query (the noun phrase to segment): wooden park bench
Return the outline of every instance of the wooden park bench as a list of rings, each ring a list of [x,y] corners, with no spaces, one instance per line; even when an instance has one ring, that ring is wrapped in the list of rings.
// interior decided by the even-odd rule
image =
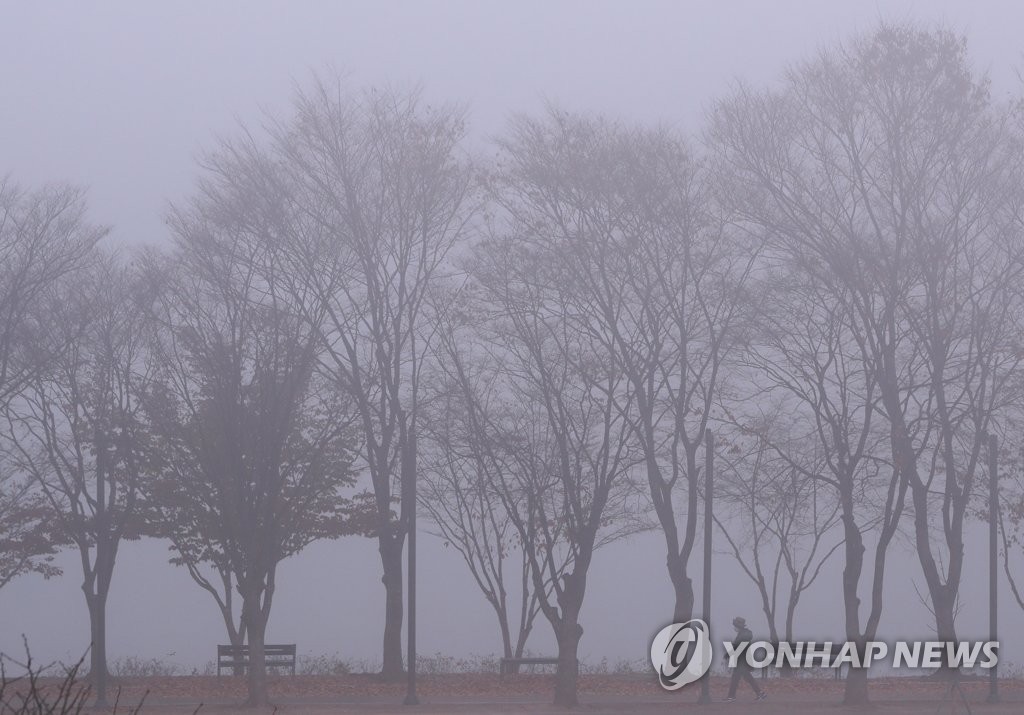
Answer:
[[[250,663],[250,650],[248,645],[237,646],[229,645],[217,645],[217,675],[220,676],[223,669],[240,669],[243,674]],[[296,674],[296,644],[268,644],[264,646],[265,662],[267,668],[289,668],[292,676]]]
[[[830,663],[834,661],[841,651],[843,647],[843,643],[832,643],[828,658]],[[847,662],[832,668],[834,680],[842,680],[843,677],[842,672],[843,665],[850,666]],[[770,670],[774,668],[774,664],[769,664],[761,669],[761,678],[767,678]],[[777,654],[778,650],[778,643],[774,644]]]
[[[501,658],[499,665],[499,675],[502,680],[507,675],[518,673],[518,667],[522,665],[557,665],[560,660],[556,657],[523,657],[519,658]]]

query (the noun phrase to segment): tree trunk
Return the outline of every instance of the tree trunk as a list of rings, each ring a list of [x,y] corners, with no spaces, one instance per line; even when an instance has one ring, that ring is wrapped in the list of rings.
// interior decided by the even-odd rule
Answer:
[[[245,645],[245,631],[244,627],[236,628],[232,625],[228,627],[229,644],[238,650]],[[232,677],[242,677],[245,673],[245,666],[237,665],[232,666]]]
[[[932,552],[929,503],[929,491],[926,484],[916,479],[912,483],[912,495],[915,509],[914,518],[917,555],[926,581],[936,623],[936,634],[939,641],[955,641],[954,616],[957,586],[952,580],[959,567],[958,554],[952,547],[949,556],[949,575],[943,584],[941,571]],[[935,671],[934,676],[945,678],[951,676],[951,670],[945,649],[941,657],[942,665]]]
[[[91,639],[90,656],[90,680],[95,691],[96,696],[95,707],[108,707],[106,696],[108,674],[106,652],[106,594],[92,594],[86,591],[86,599],[90,617],[90,635]]]
[[[513,647],[511,641],[511,634],[507,614],[507,610],[501,605],[496,605],[495,610],[499,623],[502,641],[502,649],[503,657],[508,658],[513,657]]]
[[[249,648],[249,663],[247,675],[248,697],[244,704],[248,707],[257,707],[267,705],[269,701],[267,689],[267,678],[265,658],[265,632],[266,624],[260,612],[257,595],[248,595],[243,606],[245,626]]]
[[[800,595],[798,590],[791,588],[787,609],[784,630],[784,637],[786,642],[792,642],[794,639],[793,635],[795,618],[795,612]],[[778,669],[780,677],[787,678],[796,676],[797,673],[795,668],[791,667],[787,663]],[[778,636],[774,620],[773,618],[769,622],[772,639],[777,642],[781,639]]]
[[[577,689],[578,685],[579,665],[577,652],[579,643],[583,630],[575,617],[566,617],[560,627],[558,635],[558,660],[555,683],[554,705],[566,707],[572,707],[578,705],[578,698]]]
[[[512,657],[519,659],[524,656],[525,646],[531,630],[531,625],[527,622],[523,622],[520,626],[515,645],[512,650]],[[517,675],[520,671],[520,666],[517,664],[512,667],[510,672]]]
[[[846,563],[843,573],[843,589],[846,638],[850,641],[862,641],[860,622],[860,599],[858,595],[858,586],[863,569],[864,547],[862,536],[853,516],[852,495],[848,492],[842,494],[844,513],[843,518],[845,542],[845,555]],[[867,668],[849,668],[845,684],[843,705],[865,705],[869,704],[867,676]]]
[[[674,593],[673,623],[682,623],[691,619],[693,615],[694,601],[694,592],[692,579],[687,576],[685,565],[678,553],[668,553],[668,570]]]
[[[955,613],[956,591],[947,585],[939,593],[932,596],[933,605],[936,621],[937,640],[947,642],[956,642],[957,638],[955,628]],[[952,678],[954,673],[958,668],[951,667],[947,651],[943,648],[942,655],[942,665],[935,671],[935,676],[941,678]]]
[[[845,684],[843,703],[845,705],[865,705],[869,703],[868,690],[867,668],[849,668]]]
[[[680,546],[671,489],[666,488],[669,483],[675,481],[676,475],[669,481],[665,479],[658,461],[658,440],[655,435],[653,411],[651,404],[645,397],[647,387],[642,381],[635,384],[640,414],[644,416],[641,434],[650,492],[667,547],[666,565],[674,596],[673,622],[680,623],[690,620],[693,616],[694,598],[693,584],[687,573],[688,562],[696,534],[698,491],[696,481],[692,476],[697,474],[696,451],[702,440],[695,440],[695,446],[686,452],[686,472],[688,483],[687,518],[682,549]]]
[[[525,651],[525,646],[530,632],[530,628],[521,628],[519,633],[517,639],[513,653],[515,658],[522,658]],[[518,672],[517,668],[516,672]]]
[[[520,655],[514,651],[511,639],[511,634],[507,614],[507,609],[500,605],[496,605],[495,610],[498,618],[502,640],[502,657],[507,659],[515,657],[520,657]],[[518,666],[511,672],[518,673]]]
[[[379,538],[379,551],[381,556],[383,571],[382,583],[385,589],[385,621],[383,643],[383,653],[381,677],[388,681],[400,681],[404,675],[402,651],[402,632],[403,612],[402,539],[388,532],[382,532]]]
[[[522,658],[524,653],[527,640],[532,630],[533,618],[536,613],[533,609],[535,605],[535,597],[531,594],[530,583],[529,560],[524,551],[523,555],[520,604],[519,623],[517,638],[513,653],[515,658]],[[518,664],[514,669],[515,674],[519,672]]]

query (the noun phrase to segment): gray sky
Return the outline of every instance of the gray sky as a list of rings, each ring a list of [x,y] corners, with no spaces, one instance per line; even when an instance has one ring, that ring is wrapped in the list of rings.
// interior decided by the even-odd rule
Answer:
[[[834,2],[811,1],[624,2],[239,2],[6,3],[0,11],[0,171],[29,184],[61,179],[89,186],[94,220],[113,225],[116,239],[127,243],[167,241],[162,216],[168,201],[185,198],[196,175],[195,156],[219,134],[230,133],[239,120],[258,121],[262,110],[285,110],[292,85],[316,69],[333,68],[349,73],[354,84],[423,82],[430,97],[467,103],[476,136],[495,135],[509,111],[530,111],[547,97],[571,109],[600,111],[633,120],[665,122],[696,131],[703,112],[738,77],[757,85],[771,82],[789,62],[883,19],[940,22],[967,33],[976,66],[991,71],[998,93],[1018,89],[1013,70],[1021,65],[1024,3],[1005,0]],[[382,620],[380,563],[372,540],[352,539],[315,546],[282,566],[268,638],[298,644],[301,652],[339,652],[347,658],[378,660]],[[167,566],[165,544],[125,544],[111,590],[110,656],[138,655],[195,664],[209,660],[224,631],[212,602],[182,570]],[[660,538],[655,533],[616,545],[597,558],[589,585],[581,650],[590,660],[643,657],[651,634],[662,625],[672,603]],[[22,578],[0,592],[0,651],[15,652],[21,632],[27,633],[41,658],[79,654],[87,645],[87,620],[74,559],[68,555],[64,579]],[[423,538],[421,652],[486,653],[498,650],[494,620],[454,554]],[[915,560],[903,547],[891,563],[890,591],[894,605],[911,604],[916,617],[887,619],[904,636],[929,633],[929,617],[914,592],[912,577],[924,589]],[[963,636],[984,633],[983,539],[976,533],[967,547],[977,552],[964,586]],[[754,593],[723,558],[717,624],[743,612],[756,627],[761,621]],[[807,624],[823,633],[840,631],[838,570],[834,567],[808,597]],[[548,625],[538,618],[532,650],[552,650]],[[1006,623],[1019,632],[1023,619],[1004,595]],[[1024,647],[1006,653],[1020,663]]]
[[[161,217],[167,201],[186,196],[195,173],[194,156],[219,133],[230,132],[238,120],[258,120],[260,109],[286,108],[293,81],[328,66],[350,73],[354,83],[423,82],[431,97],[468,103],[476,132],[487,136],[499,131],[508,111],[530,110],[545,96],[574,109],[593,109],[634,119],[664,121],[695,129],[706,106],[738,76],[757,84],[774,79],[786,64],[854,31],[868,29],[881,18],[943,22],[970,35],[975,60],[1005,86],[1020,58],[1024,5],[1010,0],[835,2],[776,0],[645,2],[441,1],[427,2],[237,2],[6,3],[0,18],[0,171],[27,182],[62,179],[90,186],[96,219],[113,224],[121,240],[158,242],[165,237]]]

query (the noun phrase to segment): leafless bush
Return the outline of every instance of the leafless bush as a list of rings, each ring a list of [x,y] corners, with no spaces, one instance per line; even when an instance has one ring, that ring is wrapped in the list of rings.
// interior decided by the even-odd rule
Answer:
[[[181,666],[158,657],[152,658],[144,658],[137,656],[127,656],[114,660],[110,665],[110,672],[117,677],[143,678],[148,677],[163,677],[174,676],[183,674]]]
[[[304,675],[346,675],[350,673],[350,665],[337,652],[331,654],[303,655],[298,656],[297,673]]]
[[[417,660],[417,672],[426,675],[476,673],[498,672],[498,656],[492,654],[488,655],[472,655],[465,657],[458,657],[437,653],[430,655],[418,655]]]
[[[82,713],[91,694],[91,687],[83,680],[82,669],[85,655],[71,666],[60,666],[62,672],[55,676],[49,674],[57,665],[38,666],[34,662],[26,642],[25,647],[25,662],[21,663],[7,656],[0,655],[0,715],[70,715]],[[144,695],[138,704],[121,709],[118,692],[111,712],[132,715],[140,714],[146,696]],[[6,664],[7,660],[24,669],[24,674],[12,677],[7,674]]]

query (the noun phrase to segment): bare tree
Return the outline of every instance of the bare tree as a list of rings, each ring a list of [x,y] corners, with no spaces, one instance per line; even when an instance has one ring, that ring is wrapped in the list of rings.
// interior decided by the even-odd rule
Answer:
[[[107,232],[107,228],[92,225],[87,221],[84,191],[69,186],[51,185],[31,192],[3,179],[0,183],[0,403],[5,403],[34,374],[46,369],[49,358],[63,347],[59,336],[47,331],[47,311],[56,283],[88,263],[90,254],[97,243]]]
[[[47,312],[59,291],[59,283],[89,262],[91,250],[107,230],[87,223],[84,192],[67,186],[49,186],[30,192],[5,180],[0,182],[0,405],[6,405],[33,376],[49,369],[54,359],[66,349],[69,336],[49,331]],[[51,560],[61,539],[46,517],[46,501],[34,481],[16,472],[11,464],[0,463],[0,588],[18,575],[34,571],[48,577],[61,573]]]
[[[323,343],[317,326],[304,316],[281,278],[281,237],[273,232],[274,220],[268,218],[279,204],[267,203],[268,195],[251,191],[252,165],[237,162],[228,145],[208,158],[209,175],[192,205],[171,215],[178,248],[172,260],[156,266],[148,275],[163,288],[152,314],[159,329],[153,345],[161,375],[146,404],[161,448],[160,471],[150,494],[160,515],[160,534],[171,537],[178,561],[185,564],[196,581],[216,600],[233,643],[244,637],[249,645],[248,705],[267,703],[264,645],[280,562],[316,540],[366,530],[345,490],[356,482],[351,466],[358,443],[351,433],[351,402],[315,374]],[[241,596],[240,614],[233,613],[232,592]],[[203,573],[212,566],[213,578]]]
[[[507,208],[517,221],[542,228],[525,240],[554,243],[565,266],[563,291],[570,306],[567,316],[581,331],[590,333],[621,369],[625,378],[617,407],[633,425],[643,453],[650,498],[667,547],[666,565],[674,593],[674,621],[690,619],[695,598],[688,566],[696,542],[704,435],[725,379],[724,367],[743,317],[742,285],[758,251],[753,241],[742,245],[723,231],[705,187],[703,168],[681,140],[665,129],[630,128],[599,117],[581,117],[552,108],[540,119],[518,118],[508,139],[503,142],[505,168],[523,201]]]
[[[408,434],[420,432],[421,375],[430,346],[429,294],[431,285],[445,279],[451,250],[464,237],[472,212],[470,175],[458,151],[465,129],[460,109],[428,106],[417,91],[342,91],[338,82],[316,81],[309,90],[296,95],[294,120],[274,126],[274,152],[287,172],[303,222],[293,224],[296,252],[292,273],[310,313],[324,316],[321,328],[325,367],[354,403],[363,448],[361,461],[371,480],[377,509],[376,537],[382,562],[385,605],[382,676],[392,680],[403,673],[401,640],[403,579],[401,566],[407,514],[393,514],[403,443],[399,416],[408,415]]]
[[[479,396],[472,399],[474,418],[483,435],[478,442],[489,449],[501,446],[503,468],[495,470],[499,492],[529,559],[530,574],[541,611],[551,625],[559,648],[554,703],[568,706],[577,703],[578,645],[584,632],[579,619],[595,549],[647,526],[631,471],[637,464],[628,399],[628,381],[599,326],[586,329],[576,316],[571,237],[560,235],[558,225],[537,219],[529,204],[538,196],[531,177],[506,164],[496,180],[495,190],[508,215],[507,231],[486,242],[475,255],[472,272],[491,325],[484,338],[497,363],[491,408],[485,413]]]
[[[1019,559],[1024,541],[1024,451],[1018,439],[1011,439],[1009,444],[1004,443],[1000,446],[997,464],[999,468],[998,483],[998,512],[995,516],[998,521],[1003,569],[1014,600],[1020,608],[1024,610],[1024,595],[1019,582]],[[987,519],[992,516],[986,506],[979,506],[980,518]]]
[[[842,538],[835,535],[841,509],[833,490],[818,477],[825,469],[823,456],[805,442],[787,439],[778,415],[763,425],[749,424],[754,435],[734,434],[722,441],[720,479],[715,499],[726,506],[714,518],[734,557],[744,573],[758,589],[772,641],[793,641],[796,611],[802,596],[818,579],[824,566],[842,546]]]
[[[139,496],[149,454],[147,431],[140,404],[152,375],[146,356],[143,314],[147,291],[132,268],[113,257],[107,257],[63,290],[63,308],[53,305],[49,313],[51,329],[60,333],[59,341],[67,347],[44,372],[34,373],[7,411],[6,459],[20,472],[31,476],[47,500],[48,517],[79,552],[83,574],[82,588],[90,615],[91,652],[90,669],[99,705],[106,702],[106,608],[118,549],[123,539],[139,538],[143,529]]]
[[[752,386],[757,386],[756,398],[745,402],[744,432],[755,434],[802,477],[819,481],[834,490],[840,509],[844,565],[842,577],[845,637],[863,649],[865,643],[875,639],[882,614],[886,559],[904,514],[909,483],[905,474],[883,458],[886,435],[879,410],[876,375],[871,356],[846,328],[852,308],[842,295],[835,296],[828,285],[785,271],[767,281],[759,302],[762,306],[760,329],[748,352]],[[765,427],[767,422],[759,406],[766,400],[773,401],[792,423],[789,439],[783,442]],[[845,703],[862,703],[868,700],[866,669],[850,669],[843,698]],[[793,456],[788,442],[813,446],[814,462]],[[875,539],[870,572],[865,580],[865,552],[871,539]],[[871,588],[865,613],[861,608],[862,580]]]
[[[463,320],[456,324],[449,322],[441,328],[438,341],[438,361],[446,367],[432,375],[439,386],[427,409],[428,419],[426,430],[429,439],[422,463],[425,467],[420,488],[421,504],[431,517],[446,547],[454,548],[464,560],[475,582],[496,614],[501,635],[503,656],[507,658],[521,658],[539,610],[538,599],[530,574],[529,557],[502,500],[502,492],[494,486],[501,482],[497,472],[508,467],[495,451],[480,443],[482,437],[475,410],[490,414],[490,385],[481,382],[493,374],[493,369],[477,364],[486,357],[467,353],[459,337],[475,329],[470,320]],[[463,308],[452,312],[464,319],[471,313]],[[509,570],[519,583],[513,587],[510,582]],[[458,296],[450,296],[453,305],[458,302]],[[513,631],[513,616],[518,619]]]
[[[745,92],[719,112],[734,128],[718,134],[729,148],[724,158],[743,179],[738,189],[746,216],[770,233],[774,246],[846,301],[845,329],[861,348],[874,375],[881,412],[890,427],[888,451],[911,488],[917,551],[930,594],[939,640],[955,640],[954,616],[964,560],[963,531],[974,489],[982,438],[1007,395],[1002,388],[1020,358],[1007,344],[1017,313],[1009,288],[1019,279],[1021,268],[1017,199],[1020,153],[1007,128],[1007,118],[993,108],[985,82],[970,71],[963,39],[945,31],[883,25],[878,31],[828,52],[790,72],[783,91],[761,95]]]

